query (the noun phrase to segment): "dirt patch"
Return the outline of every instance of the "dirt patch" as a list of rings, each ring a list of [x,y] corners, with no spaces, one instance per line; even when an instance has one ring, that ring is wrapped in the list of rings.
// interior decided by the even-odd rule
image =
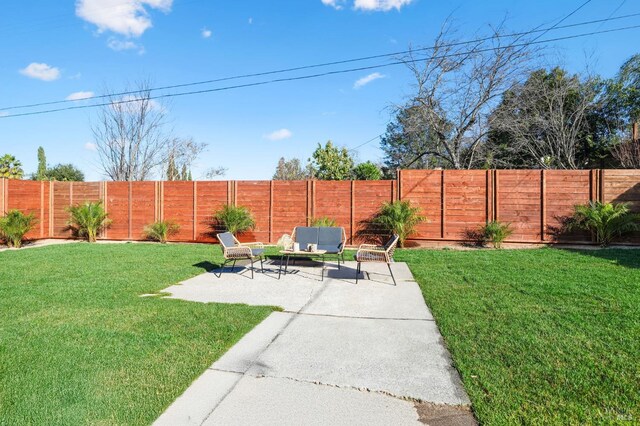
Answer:
[[[441,405],[429,403],[416,403],[415,406],[419,416],[419,421],[424,424],[432,426],[477,426],[478,424],[474,417],[470,407],[457,406]]]

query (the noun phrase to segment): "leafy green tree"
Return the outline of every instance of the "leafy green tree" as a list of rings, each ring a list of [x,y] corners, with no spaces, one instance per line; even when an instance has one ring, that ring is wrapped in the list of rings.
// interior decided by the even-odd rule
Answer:
[[[59,164],[47,169],[45,175],[45,180],[60,181],[75,181],[82,182],[85,178],[84,173],[72,164]]]
[[[309,165],[305,168],[302,167],[300,159],[294,158],[287,160],[283,157],[281,157],[276,168],[276,170],[273,176],[273,180],[305,180],[310,178],[312,174]]]
[[[383,174],[379,167],[375,164],[369,161],[362,163],[358,164],[353,170],[354,179],[359,180],[378,180],[382,179]]]
[[[38,167],[36,175],[34,180],[40,181],[47,180],[47,168],[46,157],[45,152],[43,147],[39,147],[37,153],[38,163]]]
[[[351,179],[354,162],[351,156],[346,148],[339,148],[333,145],[332,141],[328,141],[324,147],[320,143],[312,155],[312,165],[314,177],[320,180],[347,180]]]
[[[9,154],[5,154],[4,156],[0,157],[0,178],[17,179],[22,179],[24,174],[21,162],[13,156]]]

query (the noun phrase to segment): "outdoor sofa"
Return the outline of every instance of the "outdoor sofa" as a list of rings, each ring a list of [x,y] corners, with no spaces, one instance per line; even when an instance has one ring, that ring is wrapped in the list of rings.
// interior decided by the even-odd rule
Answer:
[[[307,251],[310,244],[316,244],[318,250],[324,250],[329,255],[336,255],[338,260],[338,266],[340,269],[340,261],[344,262],[344,250],[346,242],[346,234],[344,228],[340,227],[299,227],[294,228],[291,238],[293,243],[299,243],[301,251]]]

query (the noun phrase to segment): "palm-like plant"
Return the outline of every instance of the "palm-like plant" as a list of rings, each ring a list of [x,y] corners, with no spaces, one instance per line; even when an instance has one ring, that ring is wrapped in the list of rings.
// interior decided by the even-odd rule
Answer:
[[[510,236],[513,232],[511,225],[506,223],[502,223],[498,221],[491,221],[482,227],[480,234],[483,240],[483,242],[487,241],[491,242],[495,249],[500,249],[504,240]]]
[[[333,219],[325,216],[324,217],[314,218],[311,221],[311,226],[314,227],[333,227],[337,226],[337,222]]]
[[[246,231],[250,229],[254,229],[256,225],[254,218],[248,208],[241,206],[226,205],[214,214],[214,219],[217,225],[223,227],[227,231],[235,235]]]
[[[69,227],[77,236],[86,238],[88,242],[95,242],[99,232],[109,226],[113,222],[108,218],[108,214],[104,209],[101,201],[96,202],[89,202],[69,207],[70,219],[68,223]]]
[[[417,207],[412,207],[409,201],[400,201],[395,203],[384,203],[380,210],[374,218],[372,222],[383,228],[384,230],[399,236],[399,246],[403,247],[406,240],[410,235],[414,233],[417,225],[428,220],[425,216],[420,215],[420,209]]]
[[[610,245],[615,238],[640,229],[640,215],[631,212],[628,203],[621,203],[617,204],[609,203],[602,203],[598,201],[592,201],[587,204],[575,206],[574,210],[573,221],[569,224],[569,229],[580,229],[590,231],[597,242],[604,247]]]
[[[36,223],[36,219],[33,213],[25,214],[18,210],[11,210],[4,216],[0,218],[0,239],[5,240],[8,246],[11,247],[20,248],[25,234],[31,230]]]
[[[148,225],[144,228],[144,232],[147,238],[151,240],[157,241],[161,243],[166,243],[169,237],[175,234],[179,231],[180,227],[179,225],[173,222],[169,221],[158,221]]]

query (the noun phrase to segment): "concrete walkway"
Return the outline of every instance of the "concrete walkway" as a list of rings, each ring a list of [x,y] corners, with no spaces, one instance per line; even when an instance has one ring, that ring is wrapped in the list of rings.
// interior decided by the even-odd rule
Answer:
[[[355,285],[355,263],[348,262],[340,271],[334,264],[327,264],[324,283],[320,281],[320,270],[316,264],[294,265],[291,273],[277,280],[277,265],[270,265],[266,274],[257,274],[252,281],[248,272],[241,274],[224,271],[221,279],[207,273],[166,289],[175,298],[199,302],[239,303],[281,306],[285,312],[275,312],[245,336],[186,390],[157,421],[155,425],[338,424],[399,425],[420,424],[417,403],[427,402],[436,408],[437,416],[429,419],[421,408],[420,420],[431,424],[474,425],[473,417],[465,407],[470,403],[434,321],[407,266],[401,263],[392,265],[399,285],[393,286],[385,265],[365,265],[364,280]]]

